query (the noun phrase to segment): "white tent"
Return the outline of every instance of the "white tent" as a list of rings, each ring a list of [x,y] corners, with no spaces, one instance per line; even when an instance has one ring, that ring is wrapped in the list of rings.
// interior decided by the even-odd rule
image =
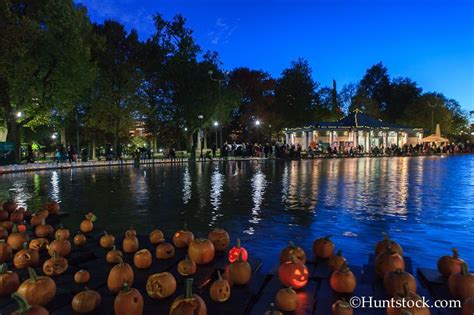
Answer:
[[[441,135],[440,127],[438,123],[436,126],[436,133],[426,137],[420,140],[421,142],[426,143],[447,143],[450,141],[446,138],[443,138]]]

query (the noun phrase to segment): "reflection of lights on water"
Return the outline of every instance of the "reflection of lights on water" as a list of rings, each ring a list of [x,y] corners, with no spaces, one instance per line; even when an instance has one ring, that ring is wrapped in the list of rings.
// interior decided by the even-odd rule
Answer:
[[[40,184],[41,182],[39,174],[35,173],[33,177],[34,187],[34,189],[35,195],[39,195],[40,191]]]
[[[59,202],[60,200],[59,195],[60,197],[60,188],[59,183],[60,185],[59,175],[57,171],[53,171],[52,173],[51,180],[51,186],[50,199],[54,201]]]
[[[183,176],[183,190],[182,188],[183,196],[183,203],[186,204],[190,201],[192,194],[192,185],[191,176],[189,170],[189,166],[190,165],[186,164]]]
[[[288,163],[285,163],[285,164],[282,176],[282,203],[285,205],[288,199],[289,187],[289,176]]]
[[[215,222],[219,216],[222,216],[222,214],[218,214],[217,212],[219,209],[222,202],[221,197],[223,189],[224,183],[224,176],[221,172],[220,174],[218,167],[216,166],[212,174],[211,178],[210,201],[213,208],[211,222]]]
[[[267,183],[265,176],[260,169],[252,177],[251,181],[252,191],[252,198],[254,205],[252,212],[252,218],[248,222],[257,224],[261,219],[258,217],[260,210],[261,205],[263,201],[263,197]]]
[[[9,190],[14,197],[15,202],[17,203],[19,207],[23,207],[27,210],[27,201],[32,198],[32,195],[28,192],[26,182],[25,180],[14,181],[13,187]]]

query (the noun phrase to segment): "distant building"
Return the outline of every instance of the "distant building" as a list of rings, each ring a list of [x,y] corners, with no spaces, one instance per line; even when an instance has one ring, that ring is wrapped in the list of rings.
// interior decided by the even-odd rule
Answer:
[[[470,117],[469,121],[470,125],[470,133],[472,138],[474,138],[474,111],[470,111]]]
[[[417,144],[423,138],[423,130],[420,128],[412,128],[396,124],[385,122],[379,119],[375,118],[356,109],[345,117],[335,122],[320,122],[297,128],[288,128],[284,130],[286,138],[286,143],[292,145],[300,144],[305,151],[309,146],[324,148],[330,146],[334,148],[347,150],[351,147],[356,147],[361,146],[366,153],[373,147],[388,147],[392,145],[402,146],[406,144]]]
[[[134,126],[133,128],[129,130],[129,136],[132,137],[143,137],[141,138],[148,136],[148,134],[146,131],[145,126],[145,122],[141,120],[137,120],[134,122]]]

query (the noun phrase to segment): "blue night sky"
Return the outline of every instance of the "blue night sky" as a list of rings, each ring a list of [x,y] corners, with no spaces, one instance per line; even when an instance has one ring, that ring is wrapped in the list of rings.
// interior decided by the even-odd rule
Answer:
[[[230,69],[241,66],[264,70],[277,77],[295,58],[302,57],[308,59],[313,69],[314,78],[323,85],[330,85],[332,78],[336,79],[339,89],[343,84],[359,81],[367,68],[381,60],[388,68],[391,77],[407,76],[413,79],[426,91],[437,91],[459,101],[465,110],[474,110],[474,1],[468,0],[390,0],[310,0],[114,0],[83,0],[79,2],[88,7],[92,20],[100,22],[106,19],[115,19],[126,25],[128,29],[136,28],[143,40],[153,32],[152,14],[159,12],[169,20],[178,12],[187,18],[189,27],[193,29],[198,43],[204,50],[213,50],[218,52],[225,68]]]

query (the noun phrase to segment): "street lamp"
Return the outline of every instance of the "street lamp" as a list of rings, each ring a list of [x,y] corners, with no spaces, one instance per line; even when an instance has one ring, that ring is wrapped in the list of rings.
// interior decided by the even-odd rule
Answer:
[[[261,124],[261,122],[258,118],[255,122],[255,124],[257,132],[257,143],[261,142],[260,141],[259,137],[260,133],[259,134],[259,129],[258,129]]]
[[[219,125],[220,124],[216,121],[215,120],[213,124],[215,128],[215,145],[217,149],[218,146],[218,141],[217,130]]]
[[[200,121],[200,127],[198,136],[198,140],[200,145],[200,156],[202,160],[203,154],[203,141],[204,139],[202,127],[202,122],[204,118],[205,117],[201,114],[197,116]]]
[[[21,118],[23,115],[24,114],[20,111],[19,110],[16,114],[17,119],[18,118]]]
[[[57,133],[53,133],[51,137],[53,139],[51,140],[56,140],[57,138]]]
[[[226,82],[228,81],[228,77],[230,73],[229,71],[225,71],[224,74],[224,78],[220,79],[216,79],[213,75],[214,74],[213,70],[209,70],[208,73],[210,77],[211,80],[218,83],[218,109],[217,113],[218,119],[222,119],[221,114],[221,95],[222,83]],[[220,141],[221,145],[223,143],[222,138],[222,125],[220,128]]]

